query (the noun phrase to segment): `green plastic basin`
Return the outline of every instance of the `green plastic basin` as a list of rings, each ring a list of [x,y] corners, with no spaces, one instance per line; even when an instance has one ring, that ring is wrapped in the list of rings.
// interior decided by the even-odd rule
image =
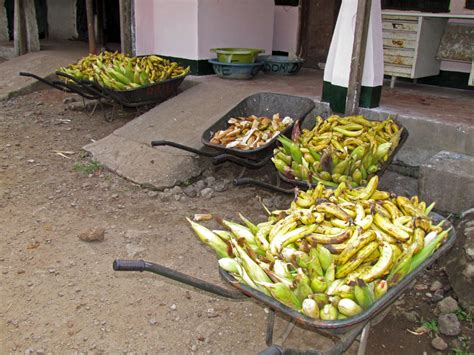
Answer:
[[[214,48],[209,50],[217,54],[217,61],[225,63],[232,63],[249,64],[253,63],[257,57],[259,53],[263,53],[266,52],[262,49],[250,48]]]

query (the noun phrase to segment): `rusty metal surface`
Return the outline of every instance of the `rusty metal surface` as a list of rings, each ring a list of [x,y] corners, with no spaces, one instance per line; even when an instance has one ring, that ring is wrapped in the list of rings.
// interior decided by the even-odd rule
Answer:
[[[467,62],[471,62],[474,58],[474,24],[452,23],[447,23],[437,54],[438,58],[446,60],[453,60]]]

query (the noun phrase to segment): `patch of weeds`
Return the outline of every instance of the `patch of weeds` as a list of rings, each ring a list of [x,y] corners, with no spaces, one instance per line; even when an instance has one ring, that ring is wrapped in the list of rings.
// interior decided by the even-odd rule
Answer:
[[[83,162],[78,162],[73,166],[74,171],[79,172],[86,174],[92,174],[103,169],[103,166],[98,162],[94,160],[91,160],[93,161],[82,163]]]
[[[462,308],[458,308],[455,313],[457,317],[460,321],[464,321],[471,324],[473,323],[471,315]]]
[[[468,350],[470,350],[471,342],[471,337],[466,335],[461,335],[457,337],[458,342],[459,340],[460,348],[456,347],[451,349],[454,354],[459,355],[463,355],[474,354]]]
[[[437,336],[439,333],[439,329],[438,325],[437,320],[434,319],[429,321],[426,321],[422,319],[421,322],[421,326],[427,330],[429,334],[430,337]]]

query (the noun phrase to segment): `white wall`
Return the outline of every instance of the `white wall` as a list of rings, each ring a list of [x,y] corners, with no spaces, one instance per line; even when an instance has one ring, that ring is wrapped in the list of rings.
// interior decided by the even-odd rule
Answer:
[[[208,49],[218,47],[255,47],[265,49],[267,53],[271,53],[273,36],[274,0],[146,0],[135,0],[136,54],[140,55],[152,53],[195,60],[200,59],[208,59],[214,56]]]
[[[465,8],[466,0],[451,0],[450,3],[450,13],[459,14],[470,14],[474,15],[474,10],[470,10]]]
[[[227,47],[236,47],[259,48],[265,49],[266,53],[271,54],[273,38],[274,8],[274,0],[198,0],[198,22],[199,46],[198,59],[209,59],[215,55],[209,51],[210,48]]]
[[[68,39],[77,36],[76,23],[76,0],[47,0],[47,6],[48,28],[49,38],[54,39]]]
[[[163,55],[183,58],[196,59],[198,51],[197,40],[197,6],[198,0],[139,0],[134,2],[135,6],[136,40],[136,51],[137,55],[141,55],[154,53]]]
[[[273,51],[282,51],[295,53],[297,50],[297,36],[299,21],[298,7],[294,6],[275,6],[273,38]]]

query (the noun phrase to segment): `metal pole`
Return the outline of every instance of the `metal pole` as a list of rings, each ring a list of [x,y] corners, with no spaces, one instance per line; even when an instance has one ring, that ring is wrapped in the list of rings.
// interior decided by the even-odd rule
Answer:
[[[348,89],[346,101],[345,115],[351,115],[355,114],[358,112],[362,80],[365,57],[368,31],[372,0],[358,0],[354,39],[351,62],[351,66]]]
[[[89,53],[92,54],[96,54],[95,30],[94,25],[94,20],[93,7],[92,0],[86,0],[86,7],[87,19],[88,33]]]

